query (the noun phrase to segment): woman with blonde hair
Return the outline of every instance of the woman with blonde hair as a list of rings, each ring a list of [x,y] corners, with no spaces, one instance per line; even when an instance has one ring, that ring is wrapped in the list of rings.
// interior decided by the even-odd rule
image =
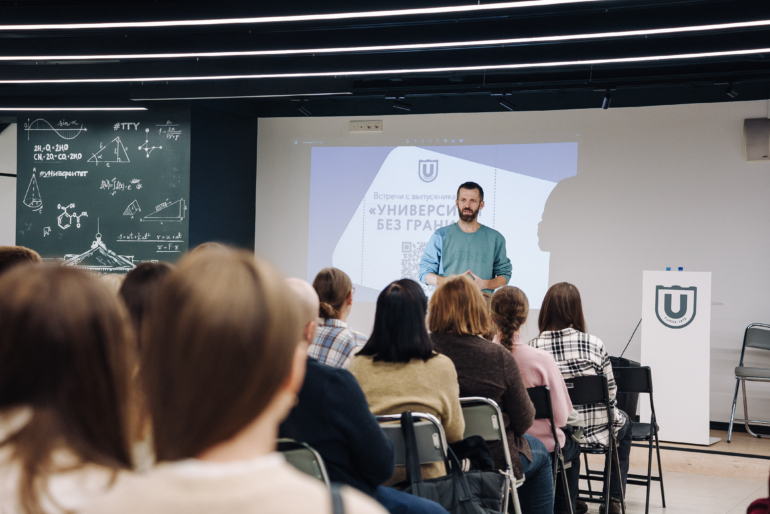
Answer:
[[[294,469],[275,451],[279,424],[295,403],[305,374],[306,346],[301,344],[303,328],[299,307],[276,269],[246,252],[224,249],[215,252],[203,251],[188,255],[166,278],[144,328],[141,370],[153,431],[154,448],[158,465],[143,475],[131,476],[119,483],[106,497],[87,511],[93,514],[164,514],[168,512],[248,514],[330,513],[332,504],[329,491],[322,483]],[[346,512],[357,514],[385,514],[375,501],[354,490],[347,489],[342,492]]]
[[[20,265],[0,277],[0,428],[0,512],[7,514],[56,514],[81,510],[106,493],[120,471],[132,468],[127,434],[130,374],[132,365],[133,335],[126,311],[117,298],[102,282],[73,268]]]
[[[350,360],[367,342],[366,336],[350,328],[347,323],[347,319],[352,307],[355,289],[348,275],[337,268],[329,267],[321,270],[315,278],[312,285],[318,295],[320,303],[319,310],[319,316],[321,320],[318,325],[315,338],[308,350],[308,355],[324,364],[340,368],[348,368]]]
[[[555,491],[554,514],[577,512],[576,508],[580,463],[580,445],[557,427],[565,427],[572,408],[572,404],[562,375],[553,357],[545,351],[528,346],[521,341],[520,330],[527,320],[529,309],[528,299],[523,291],[516,287],[506,286],[496,290],[491,302],[491,318],[498,330],[494,340],[510,350],[518,365],[527,388],[542,386],[549,386],[559,447],[562,448],[565,461],[572,463],[572,467],[567,469],[567,480],[571,497],[565,496],[561,473],[559,474]],[[535,421],[526,433],[541,441],[554,459],[555,444],[549,420],[541,419]],[[581,507],[586,505],[581,501]]]
[[[513,472],[518,479],[526,474],[526,481],[519,490],[522,512],[533,514],[553,514],[553,482],[549,453],[541,441],[525,433],[533,425],[535,411],[526,389],[520,370],[510,351],[498,344],[485,340],[480,336],[487,332],[490,321],[482,295],[475,283],[465,275],[457,275],[446,280],[438,287],[430,301],[429,316],[429,327],[434,349],[453,360],[457,373],[461,397],[477,396],[492,399],[500,406],[512,460]],[[505,456],[501,443],[493,443],[489,447],[498,470],[505,468]]]

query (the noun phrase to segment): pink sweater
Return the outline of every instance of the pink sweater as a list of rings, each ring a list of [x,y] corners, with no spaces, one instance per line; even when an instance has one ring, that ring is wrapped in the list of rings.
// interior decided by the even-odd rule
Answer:
[[[552,404],[559,442],[559,446],[563,447],[565,443],[565,434],[557,428],[565,426],[569,415],[573,408],[563,377],[553,357],[545,351],[522,343],[519,334],[515,334],[512,353],[518,365],[525,384],[527,388],[546,385],[550,388]],[[527,433],[535,437],[544,443],[549,452],[553,452],[555,448],[549,420],[544,419],[535,420]],[[499,334],[494,341],[499,343]]]

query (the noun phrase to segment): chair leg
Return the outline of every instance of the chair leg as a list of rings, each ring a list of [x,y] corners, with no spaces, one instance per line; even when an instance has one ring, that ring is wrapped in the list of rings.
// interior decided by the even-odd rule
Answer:
[[[622,514],[626,514],[625,501],[625,495],[623,489],[622,478],[622,474],[620,468],[619,461],[618,446],[614,436],[611,436],[611,450],[615,457],[615,462],[618,469],[617,478],[619,486],[621,497],[620,501],[621,505]],[[609,509],[605,512],[609,513]]]
[[[604,486],[604,496],[605,514],[609,514],[610,502],[611,495],[610,491],[611,477],[612,448],[612,437],[610,437],[610,441],[608,445],[608,452],[605,456],[605,472],[604,479],[605,477]]]
[[[517,489],[515,483],[512,483],[511,487],[515,514],[522,514],[522,512]]]
[[[569,499],[568,503],[569,507],[569,514],[574,514],[572,507],[571,497],[569,487],[567,480],[566,470],[562,464],[560,471],[562,479],[565,497]]]
[[[661,492],[662,502],[662,507],[666,508],[665,496],[664,489],[662,467],[660,456],[659,441],[658,433],[657,429],[653,426],[655,439],[655,443],[657,454],[657,459],[658,463]]]
[[[743,400],[744,408],[744,422],[747,432],[753,436],[758,438],[762,438],[762,436],[753,432],[751,429],[748,421],[749,419],[747,407],[746,384],[745,380],[742,381]]]
[[[588,486],[589,493],[589,497],[593,497],[592,492],[592,488],[591,484],[592,480],[590,480],[591,471],[590,470],[586,453],[583,453],[585,462],[586,474],[588,478],[587,482]]]
[[[648,514],[649,510],[650,495],[651,483],[651,467],[653,448],[653,435],[654,434],[650,433],[649,441],[648,456],[648,464],[647,481],[646,488],[647,486],[646,497],[646,501],[645,514]],[[651,427],[651,433],[652,431],[652,425]]]
[[[736,383],[733,402],[732,405],[730,420],[728,432],[727,442],[730,443],[733,429],[734,418],[735,414],[738,392],[740,384],[740,379],[736,379]]]

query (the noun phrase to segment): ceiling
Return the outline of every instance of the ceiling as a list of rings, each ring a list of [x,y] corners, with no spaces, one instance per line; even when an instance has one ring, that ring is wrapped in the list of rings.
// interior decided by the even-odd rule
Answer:
[[[770,99],[770,2],[710,0],[573,0],[513,2],[495,6],[496,1],[472,2],[416,0],[371,4],[347,1],[317,2],[286,0],[279,2],[190,1],[0,1],[0,108],[141,106],[180,99],[255,116],[354,115],[600,108],[609,94],[611,108],[650,105]],[[382,11],[407,10],[351,17],[322,15],[370,11],[372,7]],[[472,10],[450,9],[446,12],[413,12],[422,8],[472,6]],[[117,23],[122,25],[73,28],[60,25]],[[320,15],[313,19],[279,19],[275,16]],[[160,23],[142,27],[141,22],[173,22],[193,19],[193,24]],[[236,19],[211,25],[199,21]],[[728,25],[762,21],[751,26]]]

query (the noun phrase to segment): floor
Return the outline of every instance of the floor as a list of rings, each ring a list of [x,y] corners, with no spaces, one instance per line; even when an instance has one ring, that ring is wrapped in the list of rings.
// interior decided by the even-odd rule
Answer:
[[[660,484],[653,482],[650,497],[649,514],[744,514],[749,504],[755,499],[768,496],[768,478],[770,474],[770,460],[714,453],[719,452],[765,456],[770,456],[770,439],[757,439],[745,433],[734,433],[731,444],[726,443],[726,432],[713,431],[711,436],[723,438],[721,442],[706,448],[695,446],[661,443],[662,446],[705,450],[711,453],[699,453],[670,450],[661,450],[666,501],[666,508],[662,509]],[[627,514],[644,514],[646,488],[641,486],[627,486]],[[647,449],[633,447],[631,459],[631,473],[646,474]],[[598,513],[598,504],[589,504],[589,514]],[[656,470],[656,461],[653,455],[653,469]],[[581,489],[586,488],[585,484],[581,482]]]

